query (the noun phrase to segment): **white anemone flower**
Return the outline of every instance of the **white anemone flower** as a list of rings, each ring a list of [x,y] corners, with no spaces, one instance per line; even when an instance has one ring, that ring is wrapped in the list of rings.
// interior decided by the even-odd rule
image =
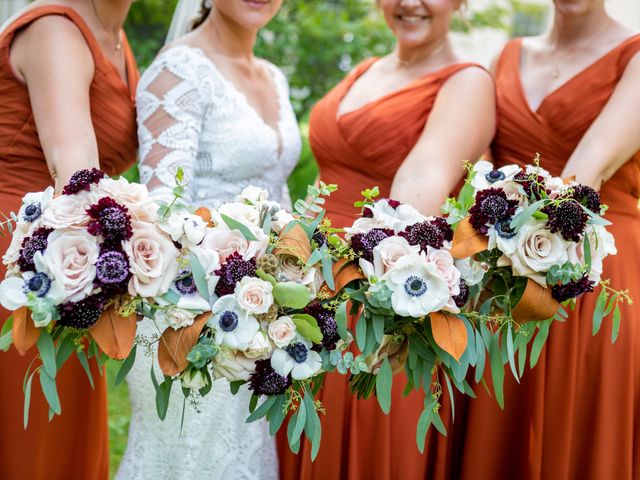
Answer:
[[[448,281],[439,275],[436,264],[432,262],[428,262],[423,254],[406,255],[399,259],[393,268],[391,269],[381,278],[392,291],[392,306],[394,311],[401,316],[417,318],[442,309],[448,303],[450,296]]]
[[[271,359],[271,365],[275,372],[284,377],[290,374],[294,380],[302,380],[312,377],[320,371],[322,365],[322,361],[319,353],[311,350],[312,344],[308,340],[298,337],[285,348],[274,350]]]
[[[475,164],[473,168],[475,175],[471,183],[477,192],[492,187],[501,187],[504,183],[513,179],[522,169],[517,165],[507,165],[497,169],[489,161],[480,160]]]
[[[215,330],[215,341],[219,344],[227,346],[233,349],[242,350],[246,350],[260,327],[257,320],[239,307],[233,295],[225,295],[219,299],[214,305],[212,310],[213,316],[207,321],[207,325]]]

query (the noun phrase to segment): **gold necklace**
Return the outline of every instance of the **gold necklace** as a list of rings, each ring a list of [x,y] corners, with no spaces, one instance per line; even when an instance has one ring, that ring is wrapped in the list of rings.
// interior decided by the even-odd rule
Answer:
[[[104,30],[108,32],[108,30],[105,26],[98,12],[95,2],[95,0],[91,0],[92,7],[94,12],[94,14],[100,25],[103,29]],[[115,43],[115,50],[118,51],[121,49],[122,45],[121,41],[120,32],[117,32],[117,37],[114,43]]]

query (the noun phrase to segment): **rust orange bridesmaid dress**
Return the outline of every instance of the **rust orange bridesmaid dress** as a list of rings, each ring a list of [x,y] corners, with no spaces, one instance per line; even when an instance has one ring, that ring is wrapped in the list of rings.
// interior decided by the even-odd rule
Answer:
[[[365,188],[379,186],[382,198],[388,197],[395,174],[421,135],[440,88],[452,75],[463,69],[478,66],[467,63],[451,65],[414,81],[407,86],[371,102],[356,110],[337,117],[339,104],[353,84],[377,60],[373,58],[363,62],[317,104],[310,117],[310,143],[320,168],[321,181],[340,185],[327,201],[327,214],[335,227],[349,226],[359,213],[352,204],[362,197],[360,193]],[[424,394],[414,391],[407,397],[401,396],[406,383],[403,376],[396,377],[392,394],[392,408],[389,416],[381,411],[376,399],[358,400],[348,391],[346,375],[328,374],[319,397],[327,411],[322,420],[322,443],[315,463],[310,460],[310,443],[304,443],[298,456],[291,454],[284,431],[279,438],[280,472],[284,480],[327,480],[331,479],[366,480],[419,479],[428,475],[431,460],[419,453],[416,444],[416,426],[423,408]]]
[[[462,400],[465,406],[457,407],[447,478],[543,480],[594,479],[638,480],[640,476],[640,213],[637,206],[640,193],[640,152],[637,152],[601,189],[602,201],[610,207],[605,216],[612,224],[610,228],[616,239],[618,254],[605,260],[603,278],[610,278],[614,289],[628,289],[636,304],[622,307],[622,322],[617,343],[611,344],[611,317],[605,320],[598,335],[592,337],[592,318],[597,292],[582,297],[565,323],[553,323],[547,344],[535,369],[526,372],[519,386],[509,374],[505,384],[505,410],[501,411],[481,387],[476,389],[478,400]],[[536,111],[532,111],[525,97],[519,72],[521,40],[512,41],[505,48],[498,62],[496,77],[499,118],[497,135],[492,146],[492,155],[497,165],[529,163],[538,151],[541,155],[541,166],[559,176],[572,153],[613,92],[630,59],[640,51],[640,35],[630,38],[549,94]]]
[[[58,377],[58,387],[63,413],[49,422],[47,405],[37,384],[33,387],[28,430],[23,429],[23,377],[34,355],[31,351],[22,357],[13,349],[6,353],[0,352],[0,477],[4,480],[107,480],[109,468],[106,381],[92,366],[96,390],[91,389],[88,378],[74,356],[61,370]],[[135,163],[137,142],[134,96],[138,75],[135,60],[126,42],[128,85],[124,83],[114,66],[106,59],[91,31],[80,15],[70,8],[61,6],[44,6],[28,10],[0,34],[0,210],[6,213],[18,210],[23,195],[30,191],[40,191],[53,184],[39,141],[26,86],[15,77],[9,62],[9,52],[15,34],[37,19],[49,15],[61,15],[74,22],[84,36],[94,58],[95,74],[90,89],[92,119],[97,139],[101,168],[111,175],[120,174]],[[6,251],[10,238],[0,236],[0,252]],[[0,308],[0,320],[6,319],[10,314]],[[4,277],[5,269],[0,265],[0,277]]]

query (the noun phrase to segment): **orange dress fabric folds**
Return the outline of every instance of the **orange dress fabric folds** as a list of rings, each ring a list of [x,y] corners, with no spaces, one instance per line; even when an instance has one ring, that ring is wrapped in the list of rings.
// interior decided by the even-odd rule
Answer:
[[[47,405],[36,380],[33,385],[28,430],[23,429],[23,378],[36,352],[20,356],[13,348],[7,353],[0,353],[0,477],[6,480],[107,479],[109,469],[106,383],[96,367],[92,366],[95,387],[93,391],[79,362],[73,356],[59,373],[57,382],[63,414],[49,422]],[[10,48],[15,34],[37,19],[49,15],[61,15],[74,22],[84,36],[94,57],[95,73],[90,89],[91,114],[97,139],[101,168],[111,175],[120,174],[136,162],[137,141],[134,96],[138,75],[135,59],[125,41],[129,86],[123,82],[114,66],[107,60],[89,28],[74,10],[61,6],[43,6],[28,11],[18,18],[0,34],[0,210],[6,214],[19,209],[23,195],[32,191],[40,191],[53,184],[48,170],[32,113],[27,87],[16,78],[9,62]],[[10,238],[0,236],[0,252],[4,253],[9,246]],[[0,308],[0,320],[4,321],[10,313]],[[4,278],[5,269],[0,265],[0,278]]]
[[[455,73],[474,64],[456,64],[419,78],[403,88],[384,96],[338,118],[339,104],[353,84],[377,59],[369,59],[357,67],[316,105],[310,117],[310,143],[320,168],[320,180],[340,187],[326,202],[327,214],[335,227],[349,226],[360,212],[352,205],[361,198],[361,190],[379,185],[382,199],[388,197],[395,174],[420,137],[441,86]],[[346,375],[328,374],[319,396],[327,412],[322,418],[322,443],[315,463],[310,460],[311,445],[305,441],[298,456],[291,455],[284,431],[279,438],[281,477],[286,480],[331,479],[370,480],[423,478],[428,474],[430,460],[419,453],[416,444],[416,426],[423,407],[424,395],[414,391],[407,397],[401,396],[406,383],[403,376],[396,377],[392,395],[392,412],[387,416],[381,411],[376,399],[358,400],[348,391]]]
[[[526,371],[519,386],[508,372],[505,381],[505,410],[501,411],[481,386],[477,388],[478,400],[463,400],[464,405],[457,409],[450,454],[448,478],[483,479],[611,479],[628,480],[640,478],[640,215],[638,208],[640,192],[640,152],[637,152],[601,189],[602,201],[610,207],[605,216],[612,224],[609,228],[616,240],[618,255],[605,259],[603,278],[610,278],[613,289],[628,289],[636,304],[622,307],[622,322],[617,343],[611,344],[611,316],[605,320],[598,335],[592,337],[592,316],[599,290],[580,298],[565,323],[554,322],[536,369]],[[525,97],[519,73],[521,42],[517,39],[506,46],[498,62],[496,75],[499,115],[498,133],[492,146],[493,159],[497,165],[530,163],[538,151],[541,156],[541,166],[559,176],[571,154],[610,98],[630,59],[640,51],[640,35],[629,39],[548,95],[536,111],[532,111]]]

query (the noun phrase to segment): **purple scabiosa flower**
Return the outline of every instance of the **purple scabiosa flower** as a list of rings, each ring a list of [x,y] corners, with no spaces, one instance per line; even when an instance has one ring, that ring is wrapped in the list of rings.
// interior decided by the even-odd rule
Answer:
[[[549,205],[542,210],[548,215],[547,224],[552,233],[560,232],[563,238],[568,241],[578,242],[586,227],[588,216],[577,201],[573,200],[563,201],[556,205]]]
[[[314,345],[311,349],[318,351],[322,348],[329,350],[334,350],[340,338],[338,334],[337,325],[335,318],[335,312],[332,310],[324,308],[320,303],[313,303],[304,308],[304,312],[316,319],[317,322],[323,337],[321,345]]]
[[[64,304],[58,307],[60,315],[59,323],[63,326],[80,329],[88,329],[95,325],[104,310],[104,298],[100,293],[89,297],[79,302],[72,302]]]
[[[97,204],[92,205],[86,212],[92,219],[88,225],[88,229],[89,233],[95,236],[102,235],[108,242],[117,242],[131,238],[132,234],[132,230],[130,218],[127,208],[109,197],[106,197],[99,200]]]
[[[226,258],[226,262],[214,273],[220,278],[214,292],[220,297],[234,293],[236,284],[244,277],[256,277],[256,273],[257,267],[255,259],[245,261],[239,253],[235,252]]]
[[[249,390],[251,390],[257,395],[277,395],[285,392],[292,383],[291,375],[285,377],[280,375],[273,370],[270,359],[256,360],[255,367],[255,371],[251,376],[249,380]]]
[[[591,211],[597,214],[600,214],[601,200],[600,194],[592,188],[588,186],[584,185],[578,185],[573,188],[572,198],[574,199]]]
[[[383,240],[393,235],[393,231],[389,229],[375,228],[366,233],[360,233],[356,234],[351,237],[351,244],[352,248],[357,255],[369,261],[373,261],[373,249]]]
[[[466,282],[462,279],[460,279],[459,286],[460,292],[457,296],[453,297],[455,303],[458,308],[461,308],[465,306],[469,298],[469,288]]]
[[[100,170],[93,167],[91,170],[86,169],[75,172],[63,190],[63,195],[73,195],[83,190],[88,191],[90,190],[92,184],[97,184],[100,180],[106,176],[106,174]]]
[[[19,254],[18,265],[21,271],[34,271],[35,267],[33,258],[36,252],[42,252],[47,248],[48,242],[48,237],[53,230],[53,229],[42,227],[35,230],[31,237],[28,237],[23,240]]]
[[[570,299],[578,297],[583,294],[594,290],[595,282],[590,280],[586,274],[577,281],[570,281],[569,283],[562,285],[552,285],[552,296],[559,302],[563,302]]]
[[[478,192],[474,206],[469,210],[470,218],[470,222],[474,229],[480,233],[486,235],[488,231],[488,224],[492,225],[501,220],[505,220],[509,218],[515,213],[517,206],[517,201],[508,199],[504,190],[496,188],[490,188]]]
[[[129,262],[128,258],[124,252],[117,250],[108,250],[101,252],[96,263],[96,281],[99,286],[111,286],[124,284],[130,278]]]
[[[176,289],[180,294],[185,295],[189,295],[193,294],[197,291],[197,287],[191,271],[187,270],[182,270],[178,275],[175,281],[175,285]]]
[[[437,217],[431,221],[431,224],[435,226],[439,229],[443,236],[445,241],[452,241],[454,233],[453,230],[445,218]]]
[[[442,226],[439,222],[429,221],[425,221],[406,227],[404,231],[399,233],[399,236],[403,237],[407,240],[409,244],[420,246],[421,250],[426,251],[427,247],[442,248],[445,240],[445,234],[449,234]]]

